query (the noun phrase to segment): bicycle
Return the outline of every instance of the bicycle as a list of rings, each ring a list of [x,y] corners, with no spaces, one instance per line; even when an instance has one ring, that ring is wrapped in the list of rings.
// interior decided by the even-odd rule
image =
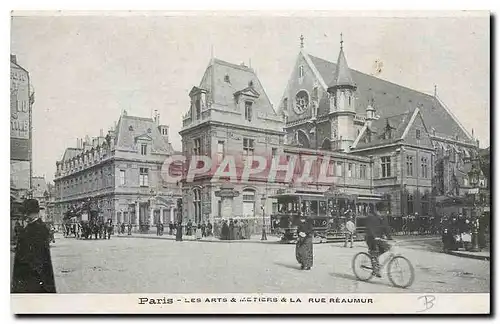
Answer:
[[[406,288],[412,285],[415,278],[414,268],[411,262],[405,257],[400,254],[393,251],[393,247],[384,254],[389,253],[385,260],[380,265],[380,269],[384,269],[387,265],[387,273],[389,280],[393,286],[400,288]],[[352,267],[354,274],[359,281],[367,281],[374,277],[370,254],[366,252],[358,252],[353,258],[352,263]],[[406,281],[403,278],[401,283],[396,281],[396,274],[399,273],[402,279],[404,275],[402,266],[406,265],[409,271],[409,277]]]

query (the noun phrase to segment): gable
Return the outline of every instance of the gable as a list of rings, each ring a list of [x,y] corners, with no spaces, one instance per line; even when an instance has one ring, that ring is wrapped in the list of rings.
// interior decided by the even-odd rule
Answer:
[[[427,147],[432,148],[433,144],[429,134],[422,118],[420,112],[417,111],[415,117],[409,124],[405,132],[403,139],[405,143],[415,145]]]
[[[288,114],[288,121],[291,122],[299,120],[306,120],[312,118],[312,103],[315,87],[317,90],[317,94],[319,103],[318,110],[318,115],[325,113],[325,105],[328,105],[328,96],[326,90],[326,86],[320,77],[318,78],[319,74],[311,63],[306,53],[300,52],[287,84],[285,91],[279,105],[280,114],[286,111]],[[300,109],[296,109],[297,105],[297,99],[299,92],[307,94],[307,101],[308,107],[301,114]],[[326,112],[330,109],[326,106]],[[301,67],[302,69],[302,77],[300,77],[301,73]],[[300,94],[298,98],[303,98]]]

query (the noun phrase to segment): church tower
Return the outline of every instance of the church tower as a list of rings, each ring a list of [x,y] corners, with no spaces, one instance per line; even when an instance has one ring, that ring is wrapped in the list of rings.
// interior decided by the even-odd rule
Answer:
[[[343,42],[341,33],[340,50],[337,62],[336,70],[333,79],[328,86],[328,91],[330,99],[330,114],[333,118],[331,119],[332,127],[332,140],[336,149],[348,152],[356,137],[356,130],[354,124],[354,119],[356,112],[355,92],[357,87],[352,78],[345,56],[343,49]]]

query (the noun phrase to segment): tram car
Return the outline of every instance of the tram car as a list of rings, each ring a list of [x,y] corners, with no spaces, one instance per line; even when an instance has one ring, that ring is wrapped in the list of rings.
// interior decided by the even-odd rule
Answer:
[[[292,243],[296,241],[297,235],[297,227],[301,217],[305,217],[312,223],[315,237],[319,237],[322,242],[331,242],[343,240],[347,231],[346,224],[350,218],[356,226],[356,239],[361,241],[364,237],[366,218],[371,208],[375,210],[377,204],[382,201],[382,197],[378,195],[355,195],[340,193],[301,191],[293,192],[282,192],[270,197],[277,200],[277,208],[271,216],[271,228],[274,233],[281,235],[282,241]]]

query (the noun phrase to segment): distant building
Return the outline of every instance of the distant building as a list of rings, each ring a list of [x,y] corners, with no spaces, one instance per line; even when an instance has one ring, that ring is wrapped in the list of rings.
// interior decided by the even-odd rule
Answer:
[[[34,176],[32,179],[32,198],[39,200],[40,210],[40,216],[43,221],[51,221],[51,217],[47,210],[47,206],[49,202],[50,198],[49,189],[47,182],[45,181],[45,177]]]
[[[71,208],[82,204],[90,198],[104,220],[110,219],[115,223],[130,223],[137,228],[141,225],[153,225],[159,222],[166,223],[174,220],[176,206],[175,201],[180,195],[180,186],[168,184],[162,179],[161,173],[162,165],[166,158],[175,153],[168,139],[168,126],[160,124],[159,115],[149,118],[129,116],[124,111],[115,127],[109,130],[105,137],[102,131],[99,137],[79,139],[76,147],[66,149],[61,160],[56,163],[57,169],[54,182],[55,200],[56,209],[61,218]]]

